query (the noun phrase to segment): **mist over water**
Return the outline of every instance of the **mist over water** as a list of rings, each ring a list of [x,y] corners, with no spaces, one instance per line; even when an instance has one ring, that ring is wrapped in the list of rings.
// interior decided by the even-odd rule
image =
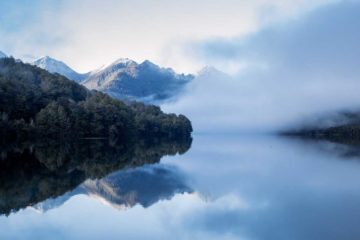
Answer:
[[[360,72],[358,65],[360,61],[360,50],[358,46],[360,35],[358,28],[360,21],[360,3],[356,1],[346,1],[319,8],[299,17],[287,22],[279,23],[268,26],[259,31],[245,37],[226,39],[217,39],[189,44],[187,48],[189,53],[192,57],[209,65],[217,67],[219,71],[207,69],[198,76],[188,88],[187,92],[178,102],[164,105],[164,109],[168,111],[182,112],[191,118],[197,131],[211,131],[215,130],[234,131],[271,131],[296,126],[305,122],[318,121],[319,118],[341,111],[360,110],[359,80]],[[225,66],[238,66],[238,71],[229,75],[218,72],[223,70]]]

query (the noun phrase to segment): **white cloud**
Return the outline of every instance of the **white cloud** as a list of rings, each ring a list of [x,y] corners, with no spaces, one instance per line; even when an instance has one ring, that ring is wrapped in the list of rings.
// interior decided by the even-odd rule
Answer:
[[[22,15],[31,11],[33,12],[27,21],[22,22],[21,28],[16,31],[8,31],[6,19],[0,24],[0,48],[16,56],[21,56],[25,54],[38,55],[51,55],[68,63],[77,70],[86,71],[96,68],[119,57],[128,57],[139,61],[147,58],[166,66],[170,66],[182,71],[194,71],[200,68],[202,63],[189,63],[187,56],[180,56],[179,45],[190,40],[198,40],[216,36],[225,37],[230,37],[254,31],[260,26],[284,17],[295,16],[299,13],[333,0],[297,0],[293,1],[277,0],[267,1],[263,0],[249,1],[230,0],[218,1],[213,0],[205,1],[186,0],[182,1],[168,0],[149,1],[139,0],[126,0],[122,1],[110,0],[101,1],[89,0],[64,0],[59,3],[47,4],[34,2],[35,7],[30,8],[21,4],[12,8],[6,9],[7,12],[14,12],[14,16]],[[12,21],[13,17],[7,20]]]
[[[217,75],[202,77],[189,86],[187,94],[177,103],[164,106],[167,111],[175,111],[184,113],[192,119],[196,130],[200,131],[229,130],[268,130],[281,128],[318,114],[345,109],[360,108],[360,87],[359,82],[360,70],[358,66],[360,59],[360,51],[358,47],[360,40],[360,34],[358,28],[360,21],[360,4],[353,2],[344,2],[320,8],[292,21],[274,24],[248,36],[231,39],[218,39],[199,42],[191,46],[194,58],[221,68],[229,64],[245,63],[245,67],[237,75],[225,77]]]

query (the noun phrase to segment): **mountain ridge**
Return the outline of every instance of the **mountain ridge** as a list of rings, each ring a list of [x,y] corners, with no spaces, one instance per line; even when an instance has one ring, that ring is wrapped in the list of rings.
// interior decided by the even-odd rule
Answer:
[[[76,82],[81,84],[91,90],[97,90],[108,94],[115,98],[123,100],[136,100],[146,102],[153,102],[158,100],[162,100],[170,98],[182,91],[185,85],[195,78],[190,74],[177,74],[173,69],[161,67],[148,60],[139,63],[128,58],[120,58],[113,62],[98,69],[83,74],[75,71],[63,62],[47,56],[45,56],[31,63],[52,73],[57,73],[66,77]]]

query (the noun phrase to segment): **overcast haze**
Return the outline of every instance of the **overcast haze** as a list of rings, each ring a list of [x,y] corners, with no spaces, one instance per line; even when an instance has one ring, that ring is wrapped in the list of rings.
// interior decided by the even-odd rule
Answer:
[[[269,25],[250,35],[237,37],[231,39],[219,38],[206,41],[197,42],[188,46],[189,55],[219,69],[224,70],[233,68],[233,74],[228,76],[221,74],[213,74],[201,76],[190,85],[187,93],[178,102],[163,106],[168,111],[183,112],[194,120],[195,129],[207,131],[217,129],[226,129],[231,131],[267,130],[281,129],[294,126],[339,111],[360,109],[359,82],[360,71],[358,67],[360,60],[360,50],[358,46],[360,39],[359,25],[360,21],[360,3],[347,1],[323,6],[310,11],[298,18]]]
[[[191,61],[184,52],[183,46],[188,42],[216,37],[223,37],[228,38],[256,31],[262,26],[281,19],[293,18],[320,5],[326,4],[334,1],[328,0],[296,0],[292,1],[280,0],[267,1],[263,0],[248,1],[242,0],[229,0],[219,1],[211,0],[203,1],[197,0],[193,1],[187,0],[180,1],[170,0],[107,0],[102,1],[90,0],[14,0],[14,1],[0,1],[1,14],[0,19],[0,49],[9,54],[14,56],[28,59],[45,55],[50,55],[67,63],[78,71],[86,72],[121,57],[127,57],[138,61],[149,59],[165,66],[170,66],[180,71],[189,72],[195,72],[202,68],[203,62]]]

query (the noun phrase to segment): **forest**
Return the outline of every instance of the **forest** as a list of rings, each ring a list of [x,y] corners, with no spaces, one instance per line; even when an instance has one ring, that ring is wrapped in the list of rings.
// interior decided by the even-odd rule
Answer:
[[[159,107],[135,102],[127,103],[114,99],[103,93],[88,89],[58,74],[52,74],[42,69],[11,58],[0,59],[0,130],[1,140],[44,138],[62,139],[71,138],[112,138],[124,141],[133,137],[142,137],[179,139],[191,138],[192,126],[190,120],[183,115],[167,114],[163,113]]]

